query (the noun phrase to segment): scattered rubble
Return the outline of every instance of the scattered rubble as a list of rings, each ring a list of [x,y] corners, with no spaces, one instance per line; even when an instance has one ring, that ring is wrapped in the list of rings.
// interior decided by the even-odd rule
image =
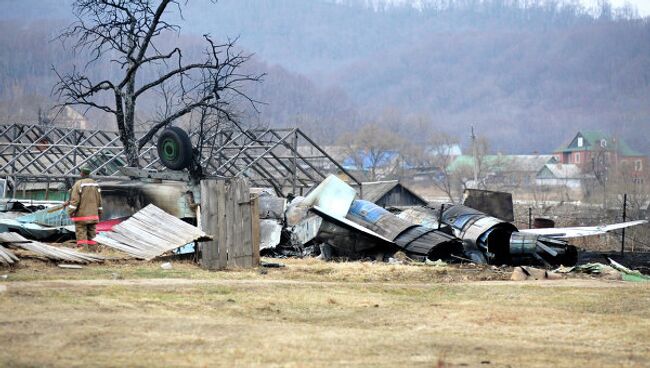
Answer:
[[[74,234],[74,225],[69,217],[62,204],[52,207],[39,210],[35,212],[13,218],[6,218],[0,219],[0,233],[11,231],[17,232],[23,235],[36,240],[42,240],[57,235],[70,235]]]
[[[556,280],[564,278],[561,274],[555,272],[531,267],[519,266],[513,270],[510,280],[514,281],[535,280]]]
[[[78,263],[86,263],[101,262],[105,261],[105,258],[96,254],[84,253],[63,247],[56,247],[35,241],[29,240],[17,233],[5,232],[0,234],[0,242],[16,248],[21,248],[30,252],[38,256],[44,257],[51,260],[58,261],[64,261]]]

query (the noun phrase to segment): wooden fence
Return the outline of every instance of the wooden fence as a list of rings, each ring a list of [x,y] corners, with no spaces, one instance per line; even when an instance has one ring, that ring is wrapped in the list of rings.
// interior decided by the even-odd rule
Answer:
[[[213,236],[214,240],[202,243],[200,263],[203,268],[214,270],[221,270],[227,268],[248,268],[257,266],[259,262],[259,234],[258,199],[251,197],[249,185],[245,179],[239,178],[218,180],[211,179],[201,181],[201,227],[204,232]]]

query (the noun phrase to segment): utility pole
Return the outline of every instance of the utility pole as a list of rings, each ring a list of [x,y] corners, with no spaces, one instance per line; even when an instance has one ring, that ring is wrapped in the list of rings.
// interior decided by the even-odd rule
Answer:
[[[476,140],[476,136],[474,132],[474,128],[475,127],[471,126],[471,136],[473,152],[474,170],[474,185],[475,189],[478,189],[478,156]]]
[[[627,200],[627,193],[625,193],[623,197],[623,222],[625,222],[627,218],[626,216]],[[625,228],[622,229],[621,248],[621,256],[625,255],[624,254],[625,248]]]

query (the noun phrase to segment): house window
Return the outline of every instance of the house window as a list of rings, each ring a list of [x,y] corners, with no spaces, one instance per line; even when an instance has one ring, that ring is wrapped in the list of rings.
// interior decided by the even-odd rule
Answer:
[[[578,147],[583,147],[583,137],[578,137],[578,139],[577,143]]]
[[[579,153],[575,153],[575,162],[576,164],[580,163],[580,153],[578,152]]]
[[[635,171],[639,172],[642,171],[643,167],[642,166],[642,160],[636,160],[635,163]]]

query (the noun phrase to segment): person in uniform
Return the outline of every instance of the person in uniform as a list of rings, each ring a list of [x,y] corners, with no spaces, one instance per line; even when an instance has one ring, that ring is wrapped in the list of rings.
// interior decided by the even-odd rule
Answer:
[[[75,228],[77,245],[81,247],[86,246],[95,246],[97,243],[93,240],[96,234],[96,225],[99,221],[103,210],[102,206],[101,193],[99,186],[93,179],[89,178],[91,170],[85,167],[80,170],[81,174],[81,179],[75,182],[71,190],[71,195],[67,210],[71,219],[75,224]]]

